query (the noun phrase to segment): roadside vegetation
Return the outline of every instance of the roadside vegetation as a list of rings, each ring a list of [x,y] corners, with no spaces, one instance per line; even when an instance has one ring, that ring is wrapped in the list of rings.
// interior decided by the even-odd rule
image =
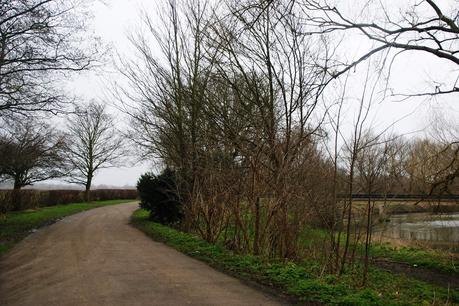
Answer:
[[[397,246],[387,242],[373,242],[369,250],[369,256],[373,261],[384,260],[393,263],[400,263],[410,265],[414,268],[425,268],[435,272],[448,273],[456,276],[459,280],[459,255],[455,252],[442,249],[435,249],[430,247],[410,246]],[[311,254],[323,247],[323,243],[327,238],[328,234],[326,230],[319,228],[306,228],[300,237],[300,246],[302,249],[302,253]],[[357,245],[355,253],[357,257],[362,257],[365,253],[365,245],[362,243]],[[341,239],[346,240],[343,236]],[[320,258],[320,252],[318,257]]]
[[[459,303],[459,297],[457,289],[459,276],[458,268],[459,262],[457,254],[435,249],[408,247],[396,247],[386,243],[373,242],[368,249],[363,241],[358,242],[350,255],[352,263],[341,274],[327,269],[327,257],[323,256],[324,241],[327,241],[329,233],[325,228],[318,226],[306,226],[299,235],[296,257],[287,258],[265,253],[255,254],[236,248],[229,237],[234,237],[237,226],[227,225],[221,235],[213,241],[206,241],[204,233],[199,231],[186,233],[187,224],[183,222],[182,207],[174,192],[177,188],[174,174],[168,169],[160,175],[146,174],[139,179],[138,186],[141,210],[136,211],[132,218],[132,223],[157,241],[161,241],[184,253],[204,261],[217,268],[241,278],[259,282],[298,301],[317,302],[328,304],[351,305],[438,305]],[[253,245],[255,233],[249,222],[246,237],[249,245]],[[366,251],[370,259],[366,268],[361,259],[365,257]],[[254,216],[247,212],[242,218],[249,220]],[[361,282],[364,269],[367,277],[365,283]],[[341,244],[346,240],[345,233],[341,233]]]
[[[30,232],[39,228],[53,223],[64,217],[80,212],[99,207],[124,203],[129,202],[133,200],[109,200],[105,201],[97,201],[86,203],[74,203],[49,207],[45,207],[34,210],[8,212],[0,217],[0,256],[10,249],[18,242],[30,234]]]
[[[118,100],[131,120],[129,134],[142,156],[161,163],[164,171],[153,177],[147,189],[158,189],[165,208],[141,194],[141,207],[149,210],[151,220],[170,225],[237,253],[275,260],[315,262],[322,274],[342,279],[351,273],[363,292],[371,286],[373,262],[380,255],[395,261],[419,262],[423,267],[452,272],[445,260],[433,265],[436,256],[414,251],[373,248],[379,225],[389,223],[393,210],[402,211],[403,205],[419,206],[430,212],[440,212],[446,205],[449,212],[455,210],[459,188],[459,130],[455,120],[445,112],[432,112],[427,116],[425,134],[404,134],[396,129],[397,121],[406,118],[384,120],[379,108],[386,100],[393,102],[394,93],[387,78],[396,62],[391,48],[429,53],[433,61],[445,59],[429,46],[432,40],[442,43],[459,38],[456,20],[444,16],[457,16],[457,9],[442,10],[431,0],[412,6],[404,3],[399,11],[386,1],[354,1],[352,12],[360,11],[359,17],[352,16],[342,0],[329,7],[328,1],[232,1],[226,2],[165,0],[156,13],[143,13],[144,28],[132,34],[131,39],[135,60],[119,57],[118,66],[124,80],[114,87],[113,98]],[[353,49],[340,44],[363,34],[376,48],[356,58]],[[456,51],[446,63],[454,70],[459,62]],[[161,213],[179,207],[171,220]],[[414,201],[390,205],[397,197]],[[144,176],[138,185],[139,191],[148,183]],[[444,240],[453,249],[456,240]],[[444,31],[432,31],[433,23]],[[416,37],[420,29],[427,36]],[[165,177],[171,178],[174,183],[166,183]]]
[[[459,7],[438,0],[412,1],[366,0],[344,1],[332,0],[222,1],[200,0],[162,0],[155,10],[143,11],[138,31],[130,33],[128,54],[114,52],[119,75],[107,92],[106,100],[83,104],[60,89],[61,77],[98,66],[107,50],[86,29],[88,14],[77,10],[77,3],[60,0],[0,0],[0,25],[2,33],[0,68],[0,182],[8,182],[14,189],[0,196],[10,197],[0,209],[11,223],[7,241],[16,241],[33,228],[60,217],[58,206],[31,212],[9,212],[24,209],[28,201],[24,187],[50,179],[59,179],[85,186],[84,200],[89,201],[94,178],[101,169],[123,164],[130,148],[138,149],[138,159],[164,167],[160,175],[148,173],[138,183],[142,209],[147,209],[150,221],[177,228],[186,234],[145,221],[139,221],[149,230],[181,250],[243,276],[260,279],[300,298],[340,304],[439,303],[457,301],[456,291],[448,295],[445,290],[376,269],[371,262],[379,257],[457,274],[456,261],[429,251],[375,245],[375,227],[390,220],[391,211],[405,211],[405,203],[391,208],[385,200],[391,195],[420,196],[429,212],[456,211],[459,191],[459,127],[450,99],[458,94],[459,40]],[[404,121],[412,114],[422,121],[423,133],[397,127],[417,125]],[[105,105],[109,101],[127,116],[127,129]],[[48,116],[61,114],[66,127],[61,132]],[[432,99],[438,107],[420,117],[425,100]],[[443,205],[444,201],[456,201],[455,205]]]
[[[436,249],[431,247],[411,246],[399,246],[386,242],[380,242],[374,241],[369,249],[369,256],[373,261],[384,260],[393,263],[400,263],[410,265],[414,268],[425,268],[435,272],[448,273],[455,275],[459,280],[459,254],[453,251],[442,249]],[[328,235],[327,231],[322,228],[306,228],[300,237],[300,245],[303,253],[312,253],[321,248]],[[355,253],[357,257],[362,257],[365,253],[365,245],[362,243],[357,245]],[[346,240],[343,236],[341,239]]]
[[[145,210],[137,210],[132,217],[132,224],[157,241],[161,241],[183,253],[203,261],[218,269],[243,279],[255,281],[273,288],[293,298],[299,302],[319,302],[327,304],[344,305],[439,305],[459,303],[459,292],[438,287],[399,274],[395,274],[371,267],[368,273],[368,285],[364,289],[359,278],[362,267],[357,265],[340,276],[323,272],[320,263],[310,260],[299,261],[283,260],[274,260],[259,256],[241,254],[229,250],[220,243],[210,243],[193,234],[185,233],[175,229],[149,220],[149,212]]]
[[[370,253],[373,258],[382,258],[390,260],[394,262],[400,262],[409,264],[415,267],[424,267],[436,271],[448,273],[456,276],[459,280],[459,255],[456,253],[452,253],[442,250],[428,249],[416,247],[395,247],[388,244],[376,244],[371,247]]]

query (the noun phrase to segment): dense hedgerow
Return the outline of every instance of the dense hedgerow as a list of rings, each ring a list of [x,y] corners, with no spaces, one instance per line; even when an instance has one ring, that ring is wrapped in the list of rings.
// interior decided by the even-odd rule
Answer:
[[[0,190],[0,213],[3,213],[14,210],[21,210],[32,209],[63,204],[84,202],[84,191],[78,190],[30,190],[26,189],[17,191],[11,190]],[[120,199],[133,199],[137,198],[137,191],[133,189],[99,189],[97,190],[91,190],[91,195],[90,197],[92,201],[100,201]],[[20,201],[13,201],[13,197],[20,197]],[[16,206],[12,204],[16,202]]]

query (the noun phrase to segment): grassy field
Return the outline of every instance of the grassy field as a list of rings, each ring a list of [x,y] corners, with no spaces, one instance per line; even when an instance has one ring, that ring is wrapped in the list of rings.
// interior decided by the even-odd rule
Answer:
[[[14,212],[10,212],[0,217],[0,255],[4,254],[7,251],[15,244],[21,240],[29,234],[31,230],[53,223],[57,220],[66,216],[87,210],[99,207],[124,203],[131,202],[134,200],[109,200],[107,201],[98,201],[87,203],[79,203],[60,205],[42,208],[35,210]]]
[[[459,303],[459,293],[442,288],[398,274],[394,274],[375,268],[370,268],[368,287],[363,289],[360,284],[359,267],[338,278],[334,275],[321,274],[319,263],[312,261],[306,261],[299,263],[280,261],[269,261],[260,257],[238,254],[232,252],[217,244],[210,244],[196,236],[178,231],[174,229],[149,221],[147,211],[139,210],[133,214],[132,222],[135,226],[146,233],[154,239],[165,243],[186,254],[201,260],[217,268],[240,278],[252,280],[277,289],[301,302],[316,302],[335,305],[443,305],[449,303]]]

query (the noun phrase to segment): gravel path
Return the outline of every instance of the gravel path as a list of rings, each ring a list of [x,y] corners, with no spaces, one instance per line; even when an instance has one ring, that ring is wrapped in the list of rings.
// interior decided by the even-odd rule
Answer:
[[[0,260],[0,305],[184,305],[280,305],[279,301],[242,283],[238,280],[219,272],[196,260],[188,257],[163,244],[155,242],[128,224],[130,215],[137,207],[137,203],[131,203],[98,208],[68,217],[53,225],[37,231],[21,242]]]

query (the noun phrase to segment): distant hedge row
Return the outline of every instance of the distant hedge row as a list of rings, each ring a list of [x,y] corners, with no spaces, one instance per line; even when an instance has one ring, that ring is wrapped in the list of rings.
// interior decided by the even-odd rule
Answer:
[[[22,190],[18,191],[8,190],[0,190],[0,213],[16,210],[22,210],[55,205],[82,202],[84,202],[84,191],[76,190],[49,190],[45,191],[39,190]],[[92,201],[121,199],[133,199],[137,198],[137,191],[130,189],[101,189],[99,190],[92,190],[90,197]],[[14,201],[14,197],[20,197],[20,201]],[[14,206],[13,203],[19,203]]]

